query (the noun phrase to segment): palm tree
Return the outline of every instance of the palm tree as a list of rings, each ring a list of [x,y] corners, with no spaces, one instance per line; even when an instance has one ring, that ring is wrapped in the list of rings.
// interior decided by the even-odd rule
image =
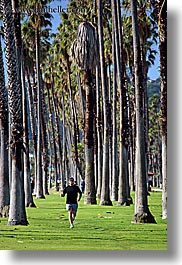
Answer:
[[[23,126],[24,136],[23,134],[24,140],[24,144],[25,148],[23,156],[24,164],[23,162],[24,168],[24,181],[25,199],[25,206],[28,207],[35,207],[35,205],[33,201],[32,191],[31,188],[30,169],[29,151],[29,147],[28,128],[28,106],[27,101],[28,103],[27,96],[27,91],[25,81],[24,69],[24,64],[23,51],[21,56],[22,60],[21,63],[21,67],[22,87],[22,98],[23,104],[22,108],[23,114]]]
[[[12,0],[13,17],[15,26],[14,29],[16,48],[17,52],[18,66],[18,70],[19,78],[17,79],[21,80],[21,84],[20,82],[22,93],[22,98],[23,102],[22,106],[23,124],[23,139],[25,151],[23,154],[23,158],[24,164],[23,162],[24,185],[22,183],[22,189],[24,189],[25,193],[25,198],[22,199],[25,200],[25,205],[26,207],[30,206],[35,207],[33,200],[31,189],[30,171],[29,150],[28,128],[28,118],[27,97],[25,80],[24,65],[23,47],[22,42],[21,26],[20,19],[20,13],[16,12],[17,9],[18,11],[19,6],[19,2],[14,0]]]
[[[102,117],[101,104],[102,100],[100,76],[100,64],[98,61],[98,63],[96,66],[96,74],[95,81],[96,91],[95,96],[96,100],[96,104],[95,109],[96,107],[95,113],[96,111],[95,126],[96,126],[94,139],[95,139],[95,161],[96,167],[95,166],[96,177],[95,175],[96,183],[96,195],[99,200],[101,195],[102,179],[102,132],[102,126],[101,115]],[[97,25],[97,19],[96,15],[97,9],[97,0],[93,0],[93,17],[94,25]],[[98,37],[98,31],[96,26],[96,34]]]
[[[35,186],[34,193],[37,194],[36,184],[37,182],[37,127],[38,126],[37,119],[37,88],[36,84],[35,63],[35,30],[32,26],[29,20],[23,22],[22,27],[22,41],[24,61],[25,61],[24,65],[24,69],[26,77],[29,107],[30,113],[29,113],[31,129],[32,139],[33,143],[34,159],[34,172]],[[45,119],[44,96],[42,96],[43,92],[41,92],[41,96],[42,108],[41,112],[42,124],[42,133],[41,137],[43,142],[41,151],[43,151],[43,174],[42,181],[40,181],[41,186],[46,177],[47,171],[47,160],[46,141],[47,143],[45,132],[45,126],[46,128]],[[46,53],[49,48],[49,29],[45,27],[41,32],[40,39],[40,45],[41,49],[40,53],[41,57],[40,59],[45,58]],[[44,184],[44,189],[43,193],[47,195],[46,187]],[[43,21],[45,26],[49,25],[49,22]],[[42,84],[42,78],[41,81]],[[43,190],[43,188],[40,189]]]
[[[1,43],[1,38],[0,41],[0,149],[0,201],[0,217],[8,217],[9,209],[10,198],[9,191],[9,181],[8,162],[8,109],[7,94],[7,90],[5,86],[5,79],[4,70],[3,57]]]
[[[11,0],[2,0],[1,4],[3,15],[4,30],[5,46],[5,52],[7,68],[8,80],[8,97],[9,101],[10,121],[10,144],[12,159],[12,169],[11,184],[10,207],[8,223],[10,225],[27,225],[28,223],[26,216],[25,207],[24,196],[24,192],[22,188],[23,179],[22,174],[22,161],[23,139],[23,133],[22,110],[22,97],[19,75],[18,70],[19,72],[18,63],[15,43],[14,30],[14,25],[12,13],[12,9]]]
[[[37,143],[37,186],[36,193],[37,191],[36,197],[39,198],[45,198],[43,192],[43,183],[42,164],[42,158],[41,154],[42,154],[41,150],[42,140],[42,130],[41,126],[42,122],[41,113],[41,97],[42,83],[40,67],[40,28],[39,30],[40,24],[40,18],[37,18],[37,20],[35,26],[35,35],[36,55],[36,71],[37,91],[37,122],[38,126]]]
[[[116,54],[117,70],[117,75],[118,87],[120,95],[120,99],[119,103],[120,107],[120,126],[119,135],[120,139],[119,162],[119,182],[118,201],[118,205],[130,205],[130,203],[128,199],[129,197],[129,191],[128,170],[127,172],[128,166],[128,146],[127,131],[128,133],[127,121],[126,90],[124,76],[124,68],[123,55],[122,57],[123,51],[123,40],[122,36],[121,23],[120,8],[118,0],[113,0],[112,3],[112,17],[113,29],[115,37]]]
[[[144,109],[142,100],[143,90],[143,83],[142,66],[140,49],[139,30],[138,26],[137,9],[137,0],[131,0],[132,27],[133,33],[133,42],[134,56],[135,78],[135,87],[136,109],[136,183],[135,206],[135,213],[132,222],[137,223],[157,223],[149,210],[147,200],[147,196],[146,165],[145,147],[144,126]]]
[[[162,218],[165,219],[167,218],[167,1],[165,0],[160,0],[159,3],[159,10],[158,27],[159,31],[160,49],[160,68],[161,90],[161,117],[162,149],[162,183],[163,187],[162,196]]]
[[[103,140],[103,161],[102,180],[101,199],[100,204],[103,205],[112,205],[112,203],[110,199],[109,182],[109,114],[109,105],[108,90],[106,78],[106,72],[104,54],[103,30],[102,13],[103,13],[102,2],[101,0],[98,0],[97,4],[98,10],[98,27],[99,45],[100,61],[101,81],[102,90],[103,104],[103,120],[104,124],[103,131],[104,135]]]
[[[37,122],[38,126],[37,139],[37,166],[36,187],[36,197],[39,198],[45,198],[43,190],[43,181],[42,162],[42,130],[42,115],[41,96],[43,87],[42,86],[42,79],[40,65],[41,60],[40,57],[40,30],[42,26],[52,25],[50,21],[49,20],[51,16],[47,13],[43,14],[39,13],[37,14],[32,14],[30,18],[30,22],[34,29],[35,33],[35,48],[36,74],[37,96]],[[35,9],[40,10],[48,3],[50,2],[49,0],[45,1],[41,0],[37,1],[27,1],[27,8],[31,8]]]
[[[45,86],[43,86],[43,90],[41,95],[42,115],[41,117],[42,119],[42,155],[43,164],[42,162],[43,176],[43,194],[45,195],[49,195],[48,188],[48,167],[49,163],[48,156],[48,144],[47,127],[48,117],[47,106],[45,97],[45,93],[43,93],[45,90]]]
[[[156,42],[157,36],[156,23],[154,17],[155,12],[152,1],[156,3],[156,1],[139,0],[137,3],[138,13],[138,18],[140,45],[142,66],[143,76],[143,89],[144,87],[143,101],[145,105],[144,120],[145,141],[146,151],[148,150],[148,106],[147,83],[147,75],[150,65],[154,64],[155,56],[157,52],[152,46]],[[131,21],[130,10],[128,16],[127,9],[130,8],[130,0],[123,0],[123,4],[125,7],[125,11],[123,15],[123,24],[124,52],[126,55],[126,62],[127,60],[130,71],[131,76],[133,76],[133,57],[132,42]],[[130,100],[129,104],[130,104],[129,110],[130,108],[129,117],[130,121],[130,125],[129,136],[130,136],[129,140],[130,170],[130,185],[132,191],[135,187],[134,184],[134,166],[132,161],[134,161],[135,154],[134,149],[135,151],[135,112],[131,109],[135,109],[135,99],[134,101],[135,94],[133,88],[133,92],[131,89],[129,94]],[[131,79],[134,85],[134,78]]]
[[[116,63],[116,57],[115,30],[115,25],[113,20],[112,25],[112,53],[113,73],[113,107],[112,111],[113,115],[112,121],[114,122],[112,124],[113,128],[112,147],[112,199],[113,201],[117,201],[118,199],[118,161],[117,136],[117,124],[116,111],[117,91],[117,85],[116,68],[117,70]]]
[[[85,125],[85,204],[96,204],[96,193],[95,189],[94,168],[94,151],[93,128],[93,122],[94,118],[93,111],[94,100],[93,96],[92,79],[92,70],[97,63],[97,42],[96,38],[95,29],[93,25],[89,22],[84,22],[79,25],[78,29],[77,38],[73,43],[71,51],[73,57],[77,65],[80,67],[84,74],[84,83],[86,91],[86,102]]]
[[[58,114],[55,113],[55,103],[53,90],[53,86],[52,79],[50,84],[47,83],[46,85],[47,89],[48,104],[50,120],[51,129],[52,137],[52,141],[54,152],[54,159],[55,177],[55,188],[58,192],[58,160],[57,154],[56,137],[56,133],[54,123],[54,116]],[[48,90],[52,90],[52,102],[51,100],[50,91]],[[51,75],[51,80],[52,78],[52,73]],[[53,105],[53,109],[52,107]]]

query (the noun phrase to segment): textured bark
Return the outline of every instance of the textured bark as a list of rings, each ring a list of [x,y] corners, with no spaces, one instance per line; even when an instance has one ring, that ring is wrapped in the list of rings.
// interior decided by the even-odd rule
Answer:
[[[36,186],[36,198],[44,199],[45,198],[43,190],[43,181],[42,162],[42,126],[41,128],[42,122],[42,117],[41,110],[42,112],[41,101],[41,90],[42,88],[40,66],[40,45],[39,26],[37,25],[35,29],[35,34],[36,54],[36,64],[37,90],[37,122],[38,126],[37,141],[37,167]]]
[[[117,201],[118,199],[118,159],[117,140],[117,128],[116,115],[116,111],[117,91],[117,86],[116,79],[117,81],[116,72],[116,62],[115,35],[115,30],[114,23],[112,23],[112,54],[113,74],[113,103],[112,114],[113,112],[112,119],[113,134],[112,137],[112,199],[113,201]]]
[[[99,68],[97,65],[96,70],[96,119],[97,137],[97,147],[98,155],[97,154],[98,161],[98,172],[97,177],[98,175],[97,184],[97,197],[99,200],[101,195],[102,179],[102,170],[103,154],[102,141],[103,143],[102,134],[101,116],[101,108],[100,104],[101,92],[99,76]]]
[[[109,119],[109,106],[108,89],[106,79],[106,72],[104,54],[103,30],[102,13],[102,1],[98,0],[98,27],[99,45],[100,61],[101,81],[102,92],[103,104],[103,119],[104,124],[103,133],[103,162],[102,179],[102,183],[101,196],[100,205],[112,205],[112,203],[110,199],[109,176]]]
[[[57,129],[55,125],[56,111],[55,105],[55,101],[53,87],[53,79],[52,82],[50,85],[52,97],[50,98],[51,100],[50,105],[51,115],[52,131],[52,138],[54,154],[54,163],[55,173],[54,171],[55,177],[55,190],[59,191],[58,190],[59,188],[58,179],[58,159],[57,148],[57,144],[56,139],[57,139],[56,135],[57,133]],[[51,107],[52,105],[52,109]]]
[[[34,107],[33,90],[33,85],[31,85],[30,76],[31,76],[28,66],[27,68],[25,64],[25,69],[27,84],[27,92],[29,108],[29,113],[30,123],[32,139],[33,143],[34,151],[34,174],[33,179],[34,177],[34,181],[36,184],[37,171],[37,136],[36,131],[37,125],[36,127],[37,122],[36,117],[36,112]],[[36,193],[36,186],[35,184],[34,190],[35,188],[35,195]]]
[[[24,62],[22,57],[21,65],[21,69],[22,85],[22,93],[23,119],[23,125],[24,135],[23,135],[25,147],[25,151],[23,154],[23,159],[24,163],[23,164],[24,168],[23,173],[24,171],[24,182],[25,200],[25,206],[28,207],[36,207],[33,201],[33,198],[31,189],[30,170],[29,150],[28,128],[28,123],[27,116],[28,118],[27,100],[27,96],[25,84],[24,67]]]
[[[91,72],[89,69],[86,73],[85,80],[87,80],[86,87],[85,85],[86,91],[86,103],[85,124],[85,162],[86,160],[85,167],[85,204],[96,204],[96,193],[95,189],[94,170],[94,149],[93,128],[93,119],[94,121],[93,112],[93,107],[94,103],[93,90],[90,83],[91,81]]]
[[[5,81],[4,68],[2,52],[1,41],[0,39],[0,217],[8,217],[9,211],[10,196],[9,195],[9,181],[8,160],[8,144],[7,146],[8,140],[8,112],[7,95],[7,91],[5,85]]]
[[[160,0],[159,3],[159,17],[158,26],[159,30],[160,48],[160,68],[161,90],[161,118],[162,138],[162,189],[163,187],[162,194],[162,217],[163,219],[167,219],[167,1],[165,0]]]
[[[81,166],[79,162],[78,151],[78,146],[77,148],[78,140],[79,136],[78,138],[79,133],[78,126],[77,116],[76,109],[74,102],[74,98],[73,89],[71,82],[71,74],[70,63],[69,58],[67,52],[65,52],[65,56],[67,65],[67,74],[68,84],[70,96],[70,104],[72,120],[73,132],[74,149],[75,165],[76,169],[75,180],[78,181],[77,170],[78,168],[81,179],[82,177],[83,179],[82,173]]]
[[[128,147],[128,136],[127,131],[128,133],[127,111],[126,90],[124,76],[124,72],[123,53],[123,45],[121,25],[120,4],[118,0],[112,0],[112,13],[113,33],[115,37],[116,60],[117,68],[117,84],[120,95],[119,102],[120,113],[119,118],[120,116],[119,141],[119,182],[118,201],[118,205],[130,205],[128,198],[129,193],[128,170],[127,172],[128,164],[128,160],[126,159],[126,155]]]
[[[7,69],[8,79],[8,94],[10,117],[10,145],[12,157],[12,173],[11,184],[10,207],[8,223],[10,225],[27,225],[28,223],[26,216],[25,208],[23,184],[24,184],[22,172],[22,157],[23,141],[22,102],[22,95],[19,71],[19,66],[17,57],[18,55],[15,43],[14,31],[15,33],[11,2],[10,0],[1,1],[3,17],[4,28],[5,48],[5,52]]]
[[[42,162],[43,172],[43,194],[45,195],[49,195],[48,189],[48,185],[47,181],[48,177],[48,144],[47,129],[48,115],[47,110],[47,106],[45,100],[44,93],[43,95],[44,90],[44,86],[43,88],[42,95],[41,94],[42,108],[42,156],[43,164]],[[43,79],[42,82],[43,84]]]
[[[143,96],[143,80],[140,49],[139,33],[137,15],[137,0],[131,0],[132,25],[133,35],[134,56],[135,76],[135,85],[136,107],[136,182],[135,205],[135,212],[134,217],[132,221],[136,223],[139,222],[143,222],[154,223],[156,222],[154,218],[150,212],[148,206],[147,197],[146,166],[145,148],[144,125],[144,119]]]
[[[63,128],[62,139],[62,169],[63,175],[62,173],[61,189],[62,191],[64,188],[66,176],[66,130],[65,125],[66,127],[65,122],[65,108],[64,103],[65,105],[64,98],[64,94],[62,94],[62,119],[63,125],[62,123]]]

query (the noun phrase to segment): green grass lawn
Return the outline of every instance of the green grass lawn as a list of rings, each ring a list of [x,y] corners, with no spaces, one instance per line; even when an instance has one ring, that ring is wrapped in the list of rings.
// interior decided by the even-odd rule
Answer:
[[[68,214],[65,208],[65,198],[60,198],[59,193],[51,192],[51,195],[46,196],[46,199],[34,199],[37,208],[27,208],[27,217],[29,222],[29,226],[7,226],[7,219],[0,219],[0,250],[167,250],[167,222],[161,218],[161,192],[151,192],[148,198],[150,209],[158,224],[132,224],[131,220],[134,213],[134,205],[128,206],[117,206],[115,202],[113,206],[84,205],[84,199],[79,203],[79,207],[74,229],[69,228]],[[134,200],[134,195],[132,192],[133,202]]]

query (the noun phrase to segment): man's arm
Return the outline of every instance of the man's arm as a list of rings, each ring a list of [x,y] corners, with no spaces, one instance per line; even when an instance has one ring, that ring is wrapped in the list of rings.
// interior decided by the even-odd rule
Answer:
[[[66,188],[62,191],[61,196],[62,197],[64,197],[66,193]]]
[[[78,188],[79,197],[78,195],[78,201],[80,201],[82,196],[82,193],[79,187]]]

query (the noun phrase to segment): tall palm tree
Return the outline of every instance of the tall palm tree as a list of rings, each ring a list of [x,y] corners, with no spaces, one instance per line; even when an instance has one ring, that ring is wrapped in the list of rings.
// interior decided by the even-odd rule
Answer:
[[[23,179],[22,174],[22,161],[23,139],[22,104],[22,97],[21,88],[18,70],[19,72],[18,63],[15,43],[14,30],[14,23],[12,13],[12,9],[11,0],[2,0],[1,4],[3,16],[4,29],[5,47],[5,52],[7,68],[8,80],[8,97],[9,101],[10,121],[10,144],[12,159],[12,169],[11,184],[10,207],[8,223],[10,225],[27,225],[28,223],[26,216],[25,207],[24,196],[22,188]]]
[[[155,58],[156,50],[152,48],[152,45],[157,42],[157,30],[156,23],[154,17],[155,12],[152,4],[157,1],[137,0],[138,16],[138,21],[140,36],[139,35],[140,41],[141,59],[142,63],[143,79],[143,86],[144,90],[143,101],[145,105],[144,118],[145,144],[147,151],[148,147],[148,106],[147,83],[147,76],[149,68],[154,62]],[[123,33],[124,41],[124,49],[128,63],[131,75],[132,77],[133,61],[132,39],[131,28],[131,17],[127,13],[127,9],[130,8],[130,0],[124,0],[122,2],[125,7],[126,15],[124,11],[123,18],[123,27],[124,35]],[[133,129],[129,131],[130,139],[129,141],[130,145],[129,149],[130,161],[130,185],[132,191],[135,187],[134,184],[134,166],[132,161],[134,161],[135,153],[133,150],[135,150],[135,120],[135,116],[134,111],[130,111],[129,116],[131,121],[130,123]],[[134,108],[135,100],[132,98],[135,97],[134,88],[132,93],[132,90],[129,95],[131,99],[130,102],[130,110]],[[134,85],[134,77],[132,81]]]
[[[112,54],[113,74],[113,107],[112,111],[113,115],[112,122],[113,129],[112,144],[112,199],[113,201],[117,201],[118,199],[118,159],[117,138],[117,124],[116,111],[117,91],[117,85],[116,68],[117,70],[116,63],[116,57],[115,30],[115,25],[113,20],[112,25]]]
[[[40,47],[41,27],[43,26],[52,25],[50,21],[51,15],[47,13],[43,14],[42,14],[38,12],[37,14],[32,14],[30,17],[30,23],[34,29],[35,33],[35,47],[36,75],[37,97],[37,122],[38,126],[37,139],[37,161],[36,192],[36,197],[39,198],[45,198],[43,190],[43,181],[42,162],[42,143],[42,121],[43,123],[42,116],[41,95],[43,90],[42,83],[42,79],[40,65],[41,60],[40,55]],[[27,1],[27,8],[32,8],[37,10],[41,10],[46,4],[50,2],[49,0],[43,1],[44,0],[40,0],[38,1]]]
[[[37,129],[38,125],[37,120],[37,88],[36,84],[35,61],[35,30],[32,26],[29,20],[25,20],[22,25],[22,38],[23,54],[25,62],[24,65],[24,69],[26,77],[29,107],[30,113],[29,112],[32,139],[33,143],[34,159],[34,172],[35,186],[34,193],[37,194],[36,184],[37,182],[37,144]],[[43,162],[43,174],[42,180],[44,180],[47,172],[46,144],[45,126],[45,118],[44,98],[45,97],[41,96],[42,107],[41,113],[42,123],[42,132],[41,136],[43,142],[41,151],[43,150],[42,156],[44,157]],[[40,53],[40,59],[45,58],[45,54],[49,47],[49,30],[46,26],[50,24],[43,20],[43,22],[45,26],[43,30],[41,28],[40,43],[41,50]],[[41,187],[43,181],[40,181]],[[41,91],[41,95],[44,93]],[[44,187],[46,190],[45,184]],[[41,81],[42,84],[42,78]]]
[[[139,30],[138,26],[137,9],[137,0],[131,0],[132,27],[133,33],[133,42],[134,56],[135,78],[135,87],[136,109],[136,183],[135,206],[135,213],[132,222],[137,223],[154,223],[156,222],[148,207],[147,196],[146,165],[145,147],[144,126],[144,109],[142,100],[143,90],[143,83],[142,66],[140,48]]]
[[[4,69],[3,56],[1,42],[1,36],[0,39],[0,217],[8,217],[9,209],[10,198],[9,193],[9,182],[8,161],[8,109],[7,94],[7,90],[5,86],[5,80]]]
[[[112,203],[110,199],[109,178],[109,105],[108,90],[106,78],[106,72],[104,55],[104,51],[103,30],[103,25],[102,18],[103,10],[102,1],[98,0],[97,4],[98,10],[98,27],[99,45],[100,61],[101,81],[102,90],[103,104],[103,123],[104,121],[103,131],[104,135],[103,140],[103,161],[102,180],[101,199],[100,204],[103,205],[112,205]]]
[[[23,124],[23,139],[25,150],[23,154],[23,164],[24,170],[23,168],[24,181],[22,184],[22,189],[24,189],[25,193],[25,198],[24,198],[26,207],[31,206],[35,206],[32,195],[31,190],[30,170],[29,151],[28,127],[27,110],[28,112],[27,103],[27,98],[25,81],[24,64],[23,48],[22,41],[21,27],[20,18],[20,13],[15,11],[19,9],[19,1],[12,0],[13,18],[15,27],[14,28],[15,41],[17,53],[18,65],[18,72],[19,76],[18,79],[21,80],[21,84],[20,82],[22,93],[22,98],[23,102],[22,106]]]
[[[165,219],[167,218],[167,1],[165,0],[160,0],[159,3],[159,10],[158,27],[159,31],[160,49],[160,68],[161,90],[161,112],[162,144],[162,183],[163,187],[162,196],[162,218]]]
[[[48,154],[49,150],[48,149],[48,138],[47,133],[48,125],[47,127],[48,117],[47,106],[45,96],[44,90],[45,92],[45,86],[43,86],[43,90],[41,95],[41,99],[42,103],[41,102],[42,108],[42,117],[41,115],[42,121],[42,156],[43,164],[42,162],[43,176],[43,194],[45,195],[49,195],[48,188],[48,167],[49,163]]]
[[[73,43],[71,52],[76,64],[80,67],[84,74],[84,83],[86,91],[86,102],[85,125],[85,204],[96,204],[96,193],[95,189],[94,168],[94,151],[93,128],[93,119],[94,121],[93,108],[94,103],[93,90],[92,70],[97,62],[97,42],[96,38],[95,29],[93,25],[89,22],[84,22],[79,25],[78,29],[77,38]]]
[[[118,201],[118,205],[128,205],[130,204],[128,199],[129,195],[129,191],[128,170],[127,172],[128,164],[128,153],[127,124],[127,117],[126,110],[127,112],[126,99],[126,89],[124,79],[124,65],[122,53],[123,53],[123,41],[122,34],[121,25],[120,6],[118,0],[113,0],[112,3],[112,17],[113,29],[115,37],[116,54],[117,70],[117,76],[118,88],[120,95],[120,99],[119,103],[120,107],[120,126],[119,135],[120,139],[119,162],[119,182]]]
[[[96,82],[95,80],[96,86],[96,91],[95,95],[96,99],[96,118],[95,123],[96,121],[95,127],[96,125],[95,136],[95,140],[97,141],[95,145],[96,152],[95,156],[96,164],[95,172],[97,169],[96,176],[96,189],[97,197],[99,200],[101,195],[102,179],[102,133],[102,125],[101,118],[102,114],[101,107],[101,101],[102,95],[101,91],[100,72],[100,64],[98,61],[98,64],[96,66]],[[96,17],[97,9],[97,0],[93,0],[93,16],[94,24],[97,25],[97,15]],[[96,26],[96,33],[98,37],[98,31]]]
[[[37,141],[37,176],[36,197],[39,198],[45,198],[43,192],[43,182],[42,163],[42,158],[41,154],[42,154],[41,150],[42,140],[42,130],[41,123],[42,125],[41,107],[42,109],[41,102],[41,98],[42,82],[40,66],[40,18],[37,18],[37,20],[35,26],[35,35],[36,55],[36,71],[37,91],[37,122],[38,126]]]
[[[22,105],[23,117],[23,126],[24,136],[23,134],[25,148],[23,156],[23,160],[24,162],[23,164],[24,168],[23,173],[24,171],[24,181],[25,199],[25,206],[28,207],[35,207],[35,205],[33,201],[32,191],[31,187],[30,170],[29,150],[29,146],[28,127],[28,106],[27,101],[28,103],[27,96],[27,91],[25,81],[24,62],[23,53],[22,51],[21,59],[22,58],[21,65],[21,69],[22,89]]]

